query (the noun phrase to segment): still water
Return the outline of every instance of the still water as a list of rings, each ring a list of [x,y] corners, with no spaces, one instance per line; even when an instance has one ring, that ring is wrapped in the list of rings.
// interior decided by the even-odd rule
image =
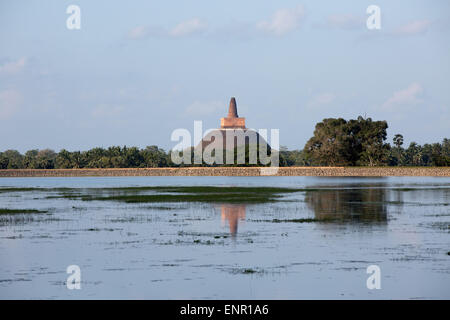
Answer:
[[[0,214],[0,298],[63,299],[119,298],[130,299],[425,299],[450,299],[450,178],[398,177],[378,178],[250,177],[94,177],[90,178],[0,178],[0,209],[39,210],[39,213]],[[240,201],[177,202],[137,203],[92,200],[87,202],[81,195],[104,189],[142,186],[212,186],[281,187],[303,189],[297,192],[282,194],[277,200],[264,203]],[[69,290],[66,285],[68,275],[65,271],[69,265],[78,265],[81,271],[81,289]],[[369,275],[366,268],[376,264],[380,269],[381,289],[368,289],[366,282]]]

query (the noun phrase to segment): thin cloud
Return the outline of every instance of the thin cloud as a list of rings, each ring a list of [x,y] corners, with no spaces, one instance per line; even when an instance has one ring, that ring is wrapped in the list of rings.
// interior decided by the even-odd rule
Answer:
[[[248,39],[262,33],[275,36],[282,36],[299,28],[305,16],[305,11],[304,6],[300,5],[293,8],[280,9],[274,12],[270,19],[253,24],[245,23],[235,23],[230,26],[224,26],[211,30],[207,22],[199,18],[194,18],[183,21],[179,23],[172,28],[167,29],[157,26],[150,26],[140,25],[130,30],[127,34],[127,39],[136,40],[151,37],[168,37],[177,38],[195,35],[207,34],[212,37],[218,37],[221,39]]]
[[[145,26],[140,26],[133,28],[128,34],[129,38],[133,39],[137,39],[142,38],[147,36],[147,31]]]
[[[11,75],[19,73],[26,66],[27,60],[24,56],[15,61],[10,61],[0,65],[0,74],[6,74]]]
[[[294,8],[284,9],[280,9],[276,11],[273,15],[270,20],[257,23],[257,28],[262,31],[268,34],[276,36],[282,36],[299,28],[305,16],[305,10],[303,5],[299,5]]]
[[[401,36],[408,35],[413,35],[422,34],[428,31],[432,23],[430,20],[426,19],[422,20],[418,20],[412,21],[406,24],[399,27],[392,32],[394,33],[392,34]]]
[[[382,29],[376,32],[366,32],[360,35],[356,40],[358,42],[364,42],[371,41],[379,39],[398,39],[422,35],[430,31],[431,27],[436,24],[438,25],[436,22],[428,19],[423,19],[421,20],[417,20],[411,21],[394,29],[384,31],[383,26]]]
[[[180,23],[173,28],[169,33],[170,36],[177,37],[186,36],[198,33],[205,31],[207,27],[207,23],[197,18],[187,20]]]
[[[163,28],[159,26],[147,26],[141,25],[134,28],[129,31],[127,35],[127,39],[136,40],[152,37],[182,37],[201,33],[207,30],[208,24],[198,18],[194,18],[181,22],[171,29],[169,30]]]
[[[405,89],[394,92],[392,96],[385,101],[382,106],[385,109],[392,109],[399,106],[411,105],[415,105],[421,103],[423,99],[420,99],[420,95],[422,94],[423,90],[422,86],[418,83],[413,83]]]

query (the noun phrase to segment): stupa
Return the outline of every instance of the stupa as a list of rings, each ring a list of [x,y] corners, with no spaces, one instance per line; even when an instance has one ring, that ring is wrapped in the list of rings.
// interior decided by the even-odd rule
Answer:
[[[206,133],[199,145],[195,148],[197,148],[201,145],[203,149],[215,141],[216,137],[221,137],[223,149],[228,150],[250,145],[260,146],[264,143],[270,151],[270,147],[264,138],[259,135],[256,131],[246,128],[245,123],[245,118],[238,116],[236,99],[233,96],[230,100],[227,117],[220,118],[220,128],[212,130]],[[226,135],[230,135],[233,139],[227,143]]]

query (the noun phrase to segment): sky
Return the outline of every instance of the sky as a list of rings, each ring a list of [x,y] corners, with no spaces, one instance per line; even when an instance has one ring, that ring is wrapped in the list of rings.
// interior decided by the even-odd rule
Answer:
[[[24,152],[31,149],[86,150],[94,147],[159,145],[168,151],[178,143],[170,139],[174,129],[185,128],[193,133],[195,120],[203,120],[203,130],[219,127],[221,117],[226,116],[230,97],[236,97],[239,116],[245,117],[247,127],[257,129],[279,129],[280,144],[291,149],[302,149],[313,133],[315,124],[328,117],[356,118],[360,115],[388,122],[388,142],[397,133],[403,134],[406,146],[412,141],[420,143],[438,142],[450,137],[450,1],[406,1],[260,1],[212,1],[208,0],[162,1],[39,0],[27,1],[1,0],[0,5],[0,151],[14,149]],[[369,30],[366,25],[368,5],[376,5],[380,7],[381,29]],[[66,11],[71,4],[80,7],[80,29],[68,29],[66,22],[70,15]]]

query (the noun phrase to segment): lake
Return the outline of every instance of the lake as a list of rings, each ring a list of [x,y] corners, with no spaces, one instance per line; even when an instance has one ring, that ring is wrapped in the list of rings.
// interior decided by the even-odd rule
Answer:
[[[81,178],[0,178],[0,299],[305,299],[450,299],[450,178],[412,177],[362,178],[346,177],[332,178],[326,177],[85,177]],[[72,265],[80,267],[81,289],[68,290],[66,268]],[[367,268],[373,265],[379,267],[380,289],[369,289]]]

